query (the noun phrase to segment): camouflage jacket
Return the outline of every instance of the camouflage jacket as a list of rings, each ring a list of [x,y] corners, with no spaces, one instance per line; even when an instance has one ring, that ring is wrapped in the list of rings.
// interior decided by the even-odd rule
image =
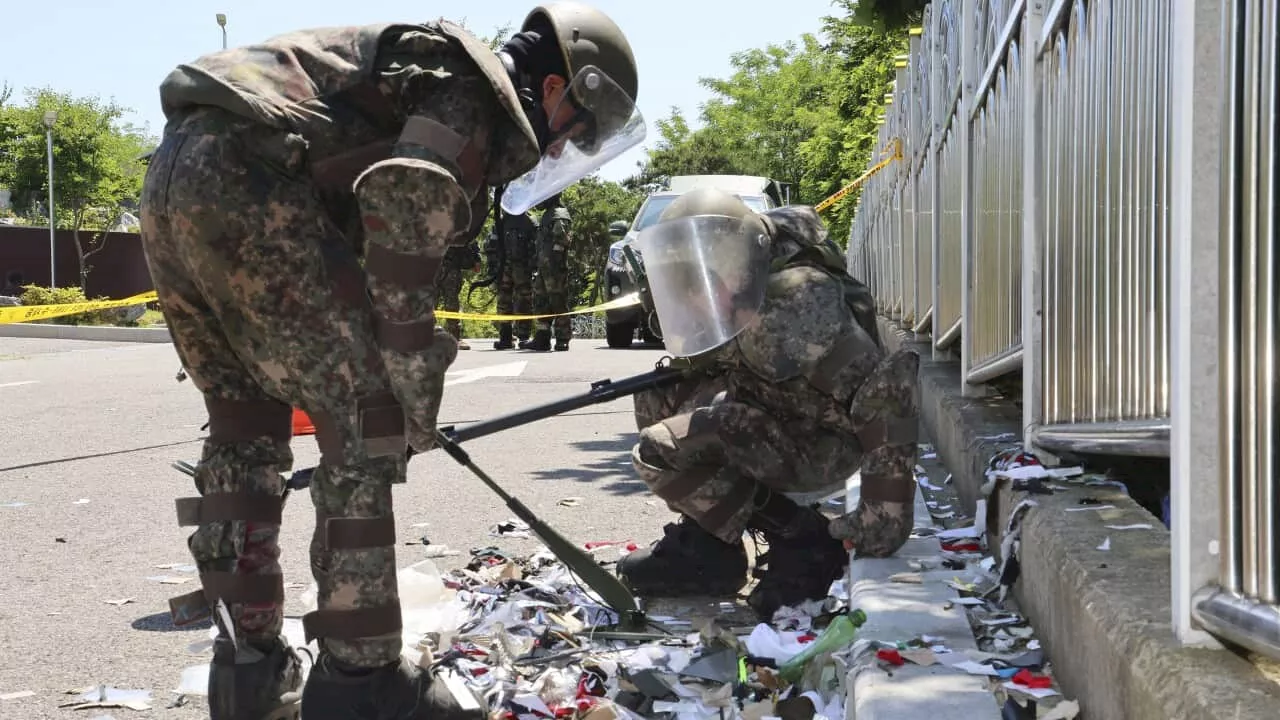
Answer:
[[[825,432],[846,434],[854,432],[849,415],[852,397],[884,355],[875,331],[874,304],[868,288],[842,271],[806,258],[800,251],[827,243],[826,227],[811,207],[787,206],[763,214],[770,231],[775,262],[757,321],[707,358],[707,371],[725,378],[735,399],[771,412],[801,436]]]
[[[456,344],[434,323],[435,280],[449,246],[466,242],[478,233],[488,208],[486,186],[503,183],[534,167],[539,157],[538,143],[500,59],[486,46],[455,23],[442,21],[418,25],[388,24],[306,30],[274,37],[256,45],[217,52],[176,68],[159,88],[163,110],[171,120],[204,105],[222,108],[303,141],[312,182],[327,203],[353,206],[361,234],[368,288],[377,320],[378,343],[397,396],[410,419],[410,441],[421,451],[430,447],[444,371],[456,355]]]

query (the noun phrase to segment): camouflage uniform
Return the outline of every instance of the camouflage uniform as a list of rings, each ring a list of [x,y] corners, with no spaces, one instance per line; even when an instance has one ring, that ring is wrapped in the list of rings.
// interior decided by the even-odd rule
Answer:
[[[537,274],[534,279],[534,314],[544,316],[569,312],[568,289],[568,256],[570,245],[570,214],[556,199],[545,208],[540,219],[537,237]],[[551,342],[554,328],[555,350],[567,350],[572,334],[571,316],[565,315],[554,318],[540,318],[537,322],[538,329],[533,340],[528,343],[522,344],[522,348],[543,351],[552,350]]]
[[[172,72],[160,89],[168,126],[147,172],[142,201],[142,241],[159,300],[183,365],[205,398],[211,424],[194,482],[202,497],[178,500],[180,524],[197,528],[188,541],[204,588],[170,603],[179,622],[203,617],[215,599],[227,603],[237,644],[235,667],[254,666],[244,653],[266,653],[281,629],[284,596],[277,539],[281,520],[282,472],[291,468],[291,407],[311,415],[322,459],[310,486],[316,517],[310,562],[319,589],[317,610],[302,618],[308,638],[319,637],[322,653],[352,667],[381,667],[400,658],[402,622],[397,587],[391,486],[405,481],[407,442],[420,452],[431,448],[445,370],[456,358],[456,343],[434,320],[435,279],[449,246],[475,235],[487,212],[486,186],[506,182],[538,163],[539,144],[497,56],[458,25],[442,21],[423,25],[381,25],[296,32],[201,58]],[[211,679],[211,707],[219,664],[220,638]],[[227,685],[248,683],[239,673]]]
[[[502,272],[499,281],[496,301],[498,314],[529,315],[533,313],[533,277],[535,257],[535,239],[537,226],[528,213],[516,216],[504,213],[503,227],[504,237]],[[532,334],[533,320],[499,322],[495,324],[503,336],[514,331],[514,336],[523,340]]]
[[[479,254],[474,241],[465,246],[451,246],[446,253],[436,284],[439,299],[437,307],[450,312],[459,312],[464,275],[469,270],[475,270],[479,264]],[[462,324],[460,319],[447,319],[444,327],[458,342],[458,349],[470,349],[462,338]]]
[[[776,264],[757,320],[730,342],[697,359],[689,380],[676,386],[636,395],[634,408],[641,433],[631,459],[640,476],[657,495],[727,547],[737,548],[745,529],[782,531],[768,517],[767,506],[787,506],[776,494],[808,497],[810,502],[843,488],[848,477],[862,467],[862,501],[857,512],[824,528],[823,535],[851,540],[860,554],[884,558],[905,543],[913,523],[917,357],[909,351],[886,357],[875,328],[874,303],[865,285],[814,262],[785,262],[807,248],[836,252],[819,217],[810,208],[790,206],[763,214]],[[817,548],[825,542],[812,533],[807,541]],[[803,551],[787,561],[807,565]],[[772,564],[782,562],[771,539]],[[679,541],[688,546],[697,541],[685,537]],[[770,614],[776,603],[764,602]],[[833,561],[831,572],[843,567]]]

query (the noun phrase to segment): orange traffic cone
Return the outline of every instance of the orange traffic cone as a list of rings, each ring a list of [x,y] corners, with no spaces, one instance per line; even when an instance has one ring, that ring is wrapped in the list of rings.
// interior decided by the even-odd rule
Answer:
[[[310,435],[315,434],[315,429],[308,415],[300,409],[294,408],[292,418],[292,431],[293,435]]]

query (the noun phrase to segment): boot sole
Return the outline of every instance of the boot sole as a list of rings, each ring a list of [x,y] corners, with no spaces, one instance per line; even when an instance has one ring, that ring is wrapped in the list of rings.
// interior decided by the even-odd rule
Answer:
[[[633,584],[624,577],[619,577],[622,581],[633,593],[642,597],[673,598],[700,596],[720,596],[735,595],[749,580],[745,574],[741,579],[716,583],[703,580],[684,583],[676,585],[666,584],[654,587],[648,587]]]

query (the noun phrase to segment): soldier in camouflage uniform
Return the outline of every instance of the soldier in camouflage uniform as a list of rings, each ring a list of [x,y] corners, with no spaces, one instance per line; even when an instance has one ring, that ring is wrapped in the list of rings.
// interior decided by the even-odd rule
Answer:
[[[636,71],[633,53],[619,28],[600,12],[574,2],[537,6],[497,53],[458,25],[447,21],[304,30],[206,56],[173,70],[159,89],[167,126],[143,185],[142,239],[158,298],[183,364],[205,399],[210,430],[194,480],[201,497],[178,499],[179,525],[196,527],[188,542],[203,588],[170,602],[179,625],[213,615],[218,626],[208,690],[212,720],[278,720],[306,713],[307,720],[484,718],[483,705],[402,657],[402,617],[397,585],[392,486],[405,481],[407,455],[432,448],[445,371],[457,356],[455,338],[434,323],[436,277],[447,250],[476,236],[488,211],[487,187],[506,185],[502,205],[522,213],[583,174],[636,144]],[[318,588],[318,610],[302,618],[308,639],[318,639],[320,652],[302,689],[298,657],[281,635],[284,595],[278,543],[284,497],[283,472],[291,468],[291,407],[311,415],[322,459],[310,485],[316,520],[310,562]],[[558,160],[572,145],[575,170]]]
[[[503,225],[502,271],[499,278],[496,302],[498,314],[530,315],[533,311],[533,279],[537,225],[527,212],[517,215],[504,214]],[[499,350],[516,348],[515,338],[525,342],[531,335],[533,328],[533,320],[498,321],[499,338],[493,346]]]
[[[909,350],[886,356],[876,331],[873,299],[866,287],[846,274],[840,252],[811,208],[790,206],[755,215],[734,195],[707,189],[684,194],[666,210],[652,232],[661,234],[663,224],[704,216],[743,228],[741,243],[758,237],[763,245],[754,275],[766,277],[754,302],[738,308],[746,317],[727,340],[711,341],[690,360],[690,378],[680,385],[635,395],[640,437],[631,457],[641,479],[681,517],[655,545],[629,555],[618,564],[618,573],[641,595],[732,594],[745,584],[748,563],[742,538],[745,529],[763,535],[770,548],[757,562],[764,575],[747,600],[764,621],[780,607],[825,597],[829,584],[844,572],[848,546],[865,556],[887,557],[903,545],[913,525],[914,467],[917,450],[917,356]],[[855,512],[831,522],[807,505],[838,490],[861,467],[861,503]],[[703,273],[687,274],[690,297],[667,301],[655,290],[655,302],[670,349],[685,338],[677,338],[679,306],[702,302],[691,298]],[[652,284],[674,266],[661,264],[643,235],[638,240]],[[714,303],[735,302],[732,292],[707,291]]]
[[[469,270],[474,272],[480,269],[480,253],[474,240],[464,246],[452,246],[446,251],[437,282],[440,309],[452,312],[460,312],[460,297],[465,273]],[[446,330],[456,339],[458,350],[469,350],[471,346],[462,339],[462,325],[460,319],[447,319],[445,325]]]
[[[534,281],[533,313],[540,316],[561,314],[569,312],[568,289],[568,255],[571,241],[569,211],[561,205],[558,195],[544,203],[537,236],[537,274]],[[555,318],[540,318],[537,322],[538,328],[533,339],[520,345],[521,349],[550,352],[554,326],[555,351],[567,351],[572,334],[571,316],[563,315]]]

